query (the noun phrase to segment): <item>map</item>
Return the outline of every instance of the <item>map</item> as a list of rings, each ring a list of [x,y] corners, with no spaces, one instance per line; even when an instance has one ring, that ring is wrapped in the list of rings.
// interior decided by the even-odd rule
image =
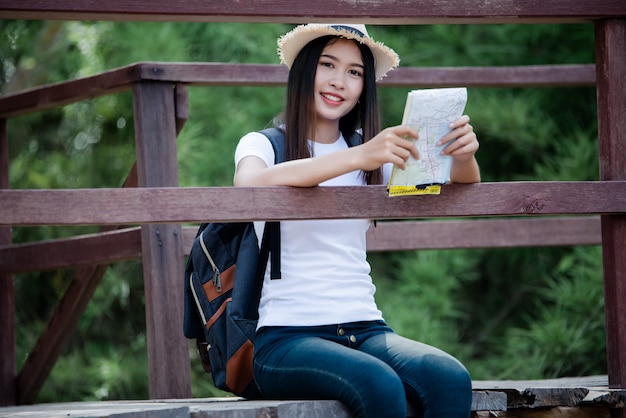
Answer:
[[[449,124],[463,115],[467,99],[467,88],[444,88],[435,89],[412,90],[408,95],[402,123],[409,125],[418,132],[419,138],[415,141],[415,145],[419,152],[420,158],[416,160],[411,156],[407,162],[404,171],[394,165],[388,187],[389,195],[439,194],[442,185],[449,181],[453,157],[440,155],[449,143],[442,146],[437,146],[437,141],[450,132]]]

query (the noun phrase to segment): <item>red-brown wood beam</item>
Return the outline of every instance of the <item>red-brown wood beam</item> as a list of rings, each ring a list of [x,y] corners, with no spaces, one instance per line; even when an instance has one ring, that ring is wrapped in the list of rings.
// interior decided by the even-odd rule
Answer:
[[[487,182],[472,184],[450,184],[443,187],[440,196],[407,196],[389,197],[385,186],[292,188],[286,187],[212,187],[108,189],[0,190],[0,225],[129,225],[159,223],[177,223],[215,221],[230,222],[260,220],[333,219],[365,218],[378,219],[491,216],[620,214],[626,212],[626,181],[583,181],[577,182]],[[325,210],[321,213],[316,205],[324,205]],[[354,202],[368,202],[359,207]]]
[[[187,87],[182,83],[176,83],[176,87],[174,87],[174,112],[176,116],[176,137],[182,131],[189,118],[189,96],[187,93]]]
[[[431,221],[382,221],[367,232],[367,251],[381,251],[470,248],[497,248],[596,245],[601,244],[600,217],[593,216],[567,217],[525,218]],[[0,274],[11,274],[78,267],[96,264],[109,264],[141,257],[140,228],[127,228],[119,230],[75,237],[12,245],[0,248]],[[183,227],[183,253],[188,255],[198,227]]]
[[[356,21],[365,23],[396,24],[479,23],[488,23],[585,22],[601,18],[626,16],[623,0],[527,0],[505,1],[457,0],[327,0],[305,1],[279,0],[258,0],[242,3],[229,0],[189,0],[182,2],[173,2],[165,0],[143,1],[111,0],[96,2],[89,0],[58,1],[40,0],[3,0],[0,12],[0,18],[21,19],[172,21],[265,22],[280,22],[305,23],[311,21]]]
[[[288,73],[285,66],[269,64],[203,63],[171,63],[146,62],[134,64],[87,77],[34,88],[0,97],[0,117],[9,117],[48,109],[87,99],[115,93],[132,88],[132,84],[139,81],[168,81],[185,85],[200,86],[283,86],[286,82]],[[442,87],[451,86],[484,87],[558,87],[589,86],[595,84],[595,64],[570,64],[568,65],[550,65],[495,67],[430,67],[426,68],[402,67],[396,69],[380,82],[380,86],[397,87]]]
[[[97,264],[109,264],[134,259],[141,258],[141,241],[138,227],[118,230],[114,230],[69,238],[49,240],[29,243],[17,244],[0,248],[0,274],[9,273],[13,274],[18,273],[74,268]]]
[[[595,26],[597,74],[597,99],[600,175],[601,180],[611,181],[616,180],[626,180],[626,19],[616,20],[598,21]],[[608,374],[610,387],[626,389],[626,214],[602,216],[602,229],[604,284],[607,339]],[[622,411],[622,416],[626,418],[626,412]]]
[[[12,116],[54,108],[75,102],[118,92],[129,89],[133,82],[138,81],[137,66],[133,65],[111,70],[95,75],[33,88],[0,97],[0,115]]]
[[[150,224],[142,226],[141,231],[146,309],[146,323],[149,370],[149,390],[151,399],[174,398],[187,398],[191,396],[191,384],[188,343],[182,335],[183,317],[183,298],[180,276],[184,269],[181,224]],[[173,83],[153,82],[141,82],[133,86],[138,183],[140,187],[178,187],[178,165],[176,147],[176,92]]]
[[[0,357],[0,406],[16,405],[16,399],[15,330],[15,308],[13,282],[12,274],[0,273],[0,353],[3,353]],[[6,119],[0,119],[0,189],[9,189],[9,151]],[[10,226],[0,227],[0,246],[10,245],[12,240]]]
[[[372,252],[385,251],[448,249],[461,249],[531,247],[584,245],[597,245],[601,244],[600,217],[561,217],[486,219],[399,221],[386,221],[378,222],[375,227],[368,230],[367,237],[367,250]]]

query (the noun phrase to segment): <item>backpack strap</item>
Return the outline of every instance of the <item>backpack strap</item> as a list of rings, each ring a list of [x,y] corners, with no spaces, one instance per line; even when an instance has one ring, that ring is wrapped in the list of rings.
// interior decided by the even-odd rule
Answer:
[[[259,268],[257,272],[257,277],[262,281],[269,256],[271,256],[270,273],[270,278],[273,280],[281,278],[281,258],[280,260],[281,249],[280,222],[266,222],[262,239],[260,251]],[[278,128],[269,128],[259,132],[267,137],[270,141],[274,150],[275,158],[275,164],[283,162],[285,154],[285,147],[284,132]]]
[[[346,140],[347,143],[349,147],[357,146],[362,144],[362,136],[358,131],[354,131]]]
[[[266,136],[269,140],[274,150],[275,158],[275,164],[281,163],[285,161],[285,137],[284,132],[282,129],[275,127],[262,130],[260,133]]]
[[[280,256],[281,252],[280,243],[280,222],[266,222],[264,230],[260,249],[256,275],[257,277],[258,283],[262,283],[269,256],[272,255],[272,261],[270,265],[270,277],[272,280],[281,279],[281,261]]]

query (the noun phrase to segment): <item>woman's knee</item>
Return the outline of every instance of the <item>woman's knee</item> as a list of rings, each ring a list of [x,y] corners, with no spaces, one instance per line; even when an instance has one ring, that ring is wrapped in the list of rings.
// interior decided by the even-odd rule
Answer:
[[[439,362],[439,375],[443,385],[449,388],[455,388],[460,391],[464,391],[467,393],[471,393],[472,388],[471,377],[465,366],[456,359],[452,357],[448,357]]]
[[[390,367],[384,367],[372,373],[366,373],[358,377],[357,381],[350,382],[353,387],[354,391],[349,402],[353,402],[351,409],[355,412],[355,416],[362,417],[397,417],[406,416],[406,397],[403,383],[399,376]]]
[[[460,362],[453,357],[446,355],[442,356],[434,356],[425,358],[419,383],[410,384],[406,394],[417,401],[423,409],[425,417],[464,417],[470,415],[472,396],[472,384],[469,372]]]

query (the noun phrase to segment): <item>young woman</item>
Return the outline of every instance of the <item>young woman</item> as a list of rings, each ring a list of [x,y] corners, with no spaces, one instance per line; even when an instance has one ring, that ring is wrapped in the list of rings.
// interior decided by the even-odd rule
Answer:
[[[356,417],[406,417],[408,400],[424,417],[465,418],[470,416],[471,382],[468,372],[458,360],[439,349],[401,337],[386,325],[374,299],[375,290],[366,258],[365,235],[371,223],[367,220],[343,220],[281,221],[281,280],[265,279],[259,309],[259,320],[255,346],[255,381],[265,397],[287,399],[336,399],[342,401]],[[275,165],[273,147],[261,133],[249,133],[240,140],[236,152],[235,186],[258,186],[281,185],[299,187],[380,184],[386,181],[393,163],[403,167],[409,157],[420,158],[413,142],[418,135],[407,126],[395,126],[380,131],[376,82],[400,63],[395,51],[369,37],[364,25],[311,24],[299,26],[278,40],[280,59],[290,68],[284,124],[286,147],[285,163]],[[454,158],[451,181],[468,183],[481,181],[475,156],[479,143],[466,115],[451,124],[451,132],[442,139],[443,143],[454,141],[444,151]],[[362,144],[350,148],[345,141],[357,130],[362,134]]]

